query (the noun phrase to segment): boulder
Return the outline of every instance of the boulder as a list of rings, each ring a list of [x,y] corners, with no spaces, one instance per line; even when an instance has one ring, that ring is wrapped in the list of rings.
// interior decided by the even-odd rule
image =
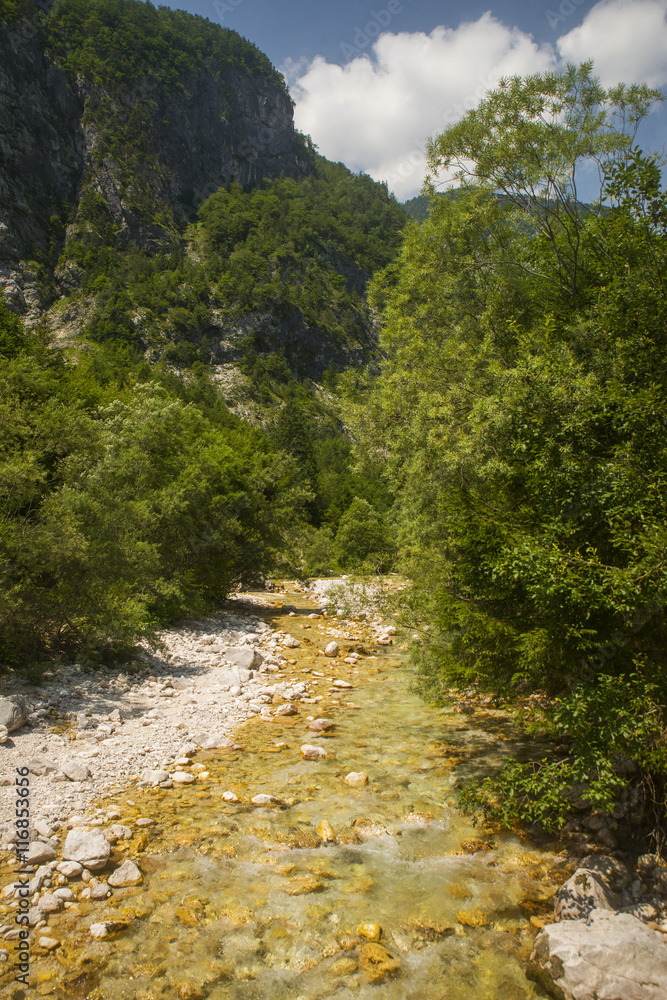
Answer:
[[[31,773],[37,776],[43,776],[48,774],[52,774],[60,770],[59,766],[54,762],[42,756],[37,755],[29,760],[27,765]]]
[[[633,875],[624,863],[613,857],[604,855],[587,855],[579,860],[579,868],[588,870],[596,874],[615,891],[629,887],[633,880]]]
[[[308,722],[307,728],[312,731],[317,732],[324,732],[334,727],[335,723],[331,719],[323,718],[319,718]]]
[[[607,910],[593,910],[588,920],[567,920],[542,928],[535,940],[526,975],[559,1000],[663,1000],[667,994],[667,943],[663,935],[632,916]]]
[[[168,771],[161,769],[155,769],[147,768],[142,771],[141,776],[141,781],[145,782],[154,786],[156,786],[162,782],[167,781],[170,776]]]
[[[78,862],[91,871],[99,870],[105,866],[111,854],[111,847],[108,841],[100,831],[91,831],[75,828],[68,833],[63,848],[63,860]]]
[[[19,728],[27,722],[29,717],[27,703],[25,697],[18,695],[13,695],[6,698],[0,698],[0,726],[6,727],[7,731],[11,732]]]
[[[234,666],[248,671],[258,669],[263,662],[263,656],[257,651],[249,646],[228,647],[224,655],[225,659]]]
[[[26,865],[38,865],[47,863],[56,859],[56,852],[52,846],[41,841],[33,841],[30,845],[26,857]]]
[[[62,771],[70,781],[77,782],[85,781],[91,777],[91,771],[87,766],[81,763],[72,761],[65,763],[62,767]]]
[[[334,657],[338,655],[339,650],[339,646],[337,642],[332,641],[325,647],[324,652],[325,656],[330,657]]]
[[[556,892],[554,904],[554,916],[557,921],[585,919],[594,910],[616,910],[616,903],[608,886],[597,873],[580,867]]]
[[[108,885],[115,888],[121,888],[133,886],[140,884],[143,880],[142,873],[135,863],[128,859],[108,877]]]

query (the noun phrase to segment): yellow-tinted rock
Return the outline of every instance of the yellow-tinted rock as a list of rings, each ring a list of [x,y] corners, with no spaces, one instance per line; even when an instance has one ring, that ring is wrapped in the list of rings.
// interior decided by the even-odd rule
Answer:
[[[379,941],[382,933],[381,925],[374,923],[364,923],[356,926],[356,933],[363,938],[369,941]]]
[[[367,943],[361,950],[359,964],[365,979],[372,983],[381,981],[397,974],[400,968],[400,962],[383,946],[377,943]]]
[[[461,848],[464,853],[468,854],[472,854],[483,851],[490,851],[493,849],[491,845],[486,842],[476,838],[464,840],[461,844]]]
[[[242,926],[250,924],[254,919],[254,913],[250,908],[231,904],[220,910],[220,917],[228,919],[234,926]]]
[[[489,916],[482,911],[477,909],[470,910],[457,911],[457,919],[462,925],[473,928],[487,926],[490,922]]]
[[[354,973],[357,969],[357,963],[354,959],[344,957],[334,962],[327,971],[331,975],[335,977],[342,977]]]
[[[316,829],[317,836],[318,836],[324,844],[336,841],[335,840],[335,833],[330,823],[326,820],[322,820],[318,825]]]
[[[368,783],[368,774],[365,772],[349,772],[344,779],[345,783],[352,787],[365,787]]]
[[[438,920],[425,917],[412,919],[406,926],[414,935],[416,939],[429,942],[440,940],[454,933],[454,929],[451,925]]]
[[[193,909],[186,907],[181,907],[176,910],[176,915],[181,922],[186,926],[191,927],[195,927],[199,925],[199,919],[196,913]]]
[[[324,887],[324,884],[318,879],[314,877],[307,877],[293,879],[288,885],[281,887],[282,891],[290,895],[300,895],[307,894],[318,891]]]

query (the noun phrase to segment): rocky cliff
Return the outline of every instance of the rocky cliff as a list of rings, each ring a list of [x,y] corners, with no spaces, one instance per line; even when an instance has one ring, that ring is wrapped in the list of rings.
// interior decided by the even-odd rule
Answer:
[[[287,91],[276,80],[239,65],[221,63],[212,57],[191,72],[180,75],[176,84],[147,78],[121,95],[66,69],[52,50],[49,28],[52,4],[46,4],[39,17],[0,24],[0,287],[11,307],[31,319],[45,306],[45,288],[55,272],[57,295],[72,285],[71,268],[56,270],[56,260],[67,239],[80,229],[80,201],[85,192],[101,197],[109,213],[117,241],[157,251],[174,240],[182,223],[203,198],[233,180],[245,187],[285,174],[299,178],[310,170],[308,151],[293,129],[292,105]]]

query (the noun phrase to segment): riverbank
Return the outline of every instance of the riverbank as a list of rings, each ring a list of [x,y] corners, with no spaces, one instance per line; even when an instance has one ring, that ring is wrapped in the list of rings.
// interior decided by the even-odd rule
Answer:
[[[593,908],[577,883],[558,889],[574,866],[561,844],[544,851],[512,835],[482,837],[455,808],[453,790],[458,777],[511,749],[511,727],[505,715],[485,707],[477,726],[455,712],[436,712],[408,694],[393,627],[370,610],[356,620],[337,620],[297,591],[289,594],[239,595],[218,616],[164,633],[165,650],[133,668],[90,677],[55,678],[41,693],[42,711],[55,703],[62,714],[58,733],[43,714],[32,731],[19,729],[1,752],[21,753],[48,759],[58,770],[32,773],[32,839],[39,856],[29,890],[34,964],[42,995],[72,996],[77,975],[91,998],[115,996],[217,998],[363,996],[381,981],[387,998],[413,996],[509,999],[541,996],[524,976],[526,967],[544,986],[558,969],[558,927],[583,932]],[[596,878],[619,883],[592,894],[595,910],[606,904],[609,916],[634,886],[621,861],[605,873],[598,855],[578,862],[596,867]],[[17,935],[10,918],[18,903],[4,865],[0,917],[6,962],[10,961]],[[650,912],[622,915],[663,943]],[[74,754],[74,763],[88,767],[91,775],[77,782],[65,774]]]

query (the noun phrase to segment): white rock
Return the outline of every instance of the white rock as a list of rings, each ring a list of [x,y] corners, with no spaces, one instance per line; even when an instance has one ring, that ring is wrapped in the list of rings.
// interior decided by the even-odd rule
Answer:
[[[545,926],[536,937],[528,968],[528,975],[551,994],[567,1000],[663,1000],[667,994],[667,943],[664,936],[631,915],[605,910],[593,910],[588,920],[565,920]]]
[[[110,928],[108,922],[100,922],[98,923],[94,923],[90,925],[89,930],[90,935],[95,939],[103,939],[109,936],[110,932]]]
[[[30,845],[27,853],[26,862],[29,865],[36,865],[48,863],[56,858],[56,853],[52,845],[44,843],[40,841],[33,841]]]
[[[60,946],[60,942],[58,940],[51,938],[47,936],[42,936],[38,938],[38,943],[39,947],[49,951],[54,950]]]
[[[232,802],[236,802],[240,801],[238,796],[233,792],[228,790],[222,793],[222,797],[225,801]]]
[[[44,893],[40,898],[38,902],[39,909],[44,913],[57,913],[64,909],[64,900],[58,896],[48,893]]]
[[[327,752],[322,747],[305,744],[300,747],[300,752],[303,758],[308,760],[324,758],[328,756]]]
[[[87,831],[80,829],[73,829],[68,834],[63,849],[63,861],[76,861],[82,864],[91,871],[99,870],[105,866],[111,854],[111,848],[107,839],[99,831]]]
[[[74,878],[81,874],[83,870],[83,866],[79,863],[71,861],[65,861],[58,864],[56,870],[67,878]]]
[[[195,781],[195,776],[190,773],[182,771],[176,771],[170,775],[172,781],[177,784],[186,784],[191,783]]]
[[[108,885],[114,887],[126,887],[138,885],[143,881],[142,873],[135,863],[128,859],[108,877]]]
[[[324,651],[325,655],[329,657],[334,657],[338,655],[339,650],[339,646],[337,642],[332,641],[325,647]]]
[[[366,772],[349,772],[344,779],[345,783],[352,787],[362,787],[368,785],[368,776]]]
[[[251,798],[251,802],[256,805],[261,805],[259,806],[274,804],[282,804],[282,800],[269,794],[261,793]]]
[[[301,646],[301,642],[297,639],[290,635],[286,635],[281,641],[282,647],[293,648],[297,648]]]
[[[76,762],[67,762],[62,767],[62,771],[70,781],[77,782],[85,781],[92,776],[89,768],[84,764]]]

